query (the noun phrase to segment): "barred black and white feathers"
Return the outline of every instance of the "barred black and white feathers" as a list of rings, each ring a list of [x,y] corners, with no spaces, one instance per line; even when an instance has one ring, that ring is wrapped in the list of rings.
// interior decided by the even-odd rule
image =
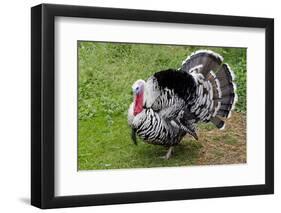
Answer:
[[[223,63],[223,57],[211,51],[201,50],[194,53],[185,60],[182,64],[180,71],[186,72],[191,74],[194,78],[196,82],[197,88],[194,99],[195,103],[191,107],[191,112],[195,112],[197,119],[207,122],[210,121],[214,123],[218,128],[224,128],[224,122],[221,117],[225,118],[229,118],[237,100],[236,87],[234,80],[234,74],[228,65]]]
[[[128,122],[138,136],[149,143],[170,146],[177,145],[186,134],[190,134],[197,139],[196,128],[196,123],[201,122],[213,122],[219,129],[224,127],[224,120],[230,116],[237,100],[236,89],[233,73],[228,65],[223,63],[223,58],[219,55],[211,51],[201,50],[190,55],[187,59],[183,61],[182,66],[176,70],[170,69],[162,71],[156,73],[145,81],[139,80],[133,85],[134,101],[131,105],[128,112]]]
[[[172,146],[178,144],[179,142],[186,133],[175,123],[173,122],[168,122],[164,119],[156,112],[151,109],[144,109],[142,112],[137,115],[132,124],[133,128],[137,135],[145,141],[149,143],[168,146]]]

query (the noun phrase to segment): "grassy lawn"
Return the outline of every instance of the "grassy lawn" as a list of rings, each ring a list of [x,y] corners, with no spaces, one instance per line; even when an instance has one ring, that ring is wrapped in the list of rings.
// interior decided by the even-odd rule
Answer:
[[[182,46],[121,44],[89,42],[78,42],[79,71],[79,104],[78,108],[79,116],[79,125],[78,160],[79,170],[154,167],[233,163],[242,163],[246,161],[246,134],[245,130],[246,94],[246,49],[238,48],[215,48]],[[181,63],[189,54],[198,49],[209,49],[221,54],[235,72],[239,99],[235,114],[228,123],[225,131],[219,131],[210,124],[201,124],[199,128],[199,142],[187,136],[180,145],[176,147],[174,156],[168,160],[164,160],[160,157],[166,154],[166,148],[147,144],[140,141],[138,146],[133,145],[130,138],[130,130],[127,124],[127,108],[132,101],[131,86],[136,79],[146,79],[155,72],[163,69],[180,67]]]

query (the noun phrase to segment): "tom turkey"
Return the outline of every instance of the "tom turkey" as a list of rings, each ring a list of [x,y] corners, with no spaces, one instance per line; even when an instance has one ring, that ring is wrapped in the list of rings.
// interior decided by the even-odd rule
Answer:
[[[236,87],[234,81],[234,76],[229,66],[223,62],[223,57],[214,52],[206,50],[201,50],[192,54],[183,61],[182,65],[178,70],[170,69],[158,72],[146,80],[138,80],[133,84],[132,88],[134,96],[134,101],[130,106],[128,112],[128,122],[132,129],[132,138],[135,144],[137,143],[136,138],[136,134],[143,140],[148,143],[169,147],[168,151],[165,157],[167,159],[171,156],[174,146],[180,143],[185,134],[189,134],[198,140],[196,132],[196,124],[199,122],[212,122],[218,129],[223,129],[225,124],[225,119],[229,118],[237,100]]]

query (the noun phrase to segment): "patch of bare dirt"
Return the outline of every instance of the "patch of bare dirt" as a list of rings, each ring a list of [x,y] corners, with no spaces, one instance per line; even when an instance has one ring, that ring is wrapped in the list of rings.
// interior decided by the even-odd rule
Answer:
[[[202,146],[200,149],[198,154],[197,165],[204,165],[227,164],[237,164],[246,163],[246,115],[242,113],[236,113],[234,112],[231,117],[232,118],[227,119],[225,128],[224,130],[220,130],[216,128],[212,128],[204,126],[198,128],[198,132],[199,142]]]

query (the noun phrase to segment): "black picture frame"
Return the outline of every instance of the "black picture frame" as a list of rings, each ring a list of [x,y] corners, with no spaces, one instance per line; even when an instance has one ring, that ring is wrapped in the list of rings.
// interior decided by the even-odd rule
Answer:
[[[98,7],[74,6],[46,4],[42,4],[31,8],[31,124],[31,204],[43,209],[50,208],[68,207],[115,204],[145,202],[179,200],[186,199],[209,198],[266,194],[270,194],[274,193],[274,20],[269,18],[244,17],[172,12],[139,10],[106,8]],[[264,28],[266,33],[265,73],[266,105],[265,116],[266,125],[265,146],[265,184],[259,185],[231,186],[208,188],[167,190],[123,193],[102,194],[63,196],[56,197],[54,194],[55,184],[54,158],[55,140],[55,108],[54,61],[55,57],[54,36],[54,21],[57,16],[88,18],[93,18],[155,22],[162,22],[205,25],[230,26],[257,28]]]

